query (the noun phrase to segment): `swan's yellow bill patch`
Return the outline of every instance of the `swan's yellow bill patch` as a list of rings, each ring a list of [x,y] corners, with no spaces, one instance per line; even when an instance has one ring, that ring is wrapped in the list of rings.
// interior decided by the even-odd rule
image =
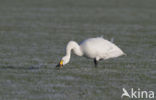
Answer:
[[[63,60],[61,60],[60,63],[60,67],[64,66],[63,65]]]

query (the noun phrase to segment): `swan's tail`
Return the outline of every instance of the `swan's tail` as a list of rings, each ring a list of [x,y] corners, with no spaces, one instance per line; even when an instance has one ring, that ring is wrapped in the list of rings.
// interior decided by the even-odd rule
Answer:
[[[127,56],[127,54],[125,53],[122,54],[125,56]]]

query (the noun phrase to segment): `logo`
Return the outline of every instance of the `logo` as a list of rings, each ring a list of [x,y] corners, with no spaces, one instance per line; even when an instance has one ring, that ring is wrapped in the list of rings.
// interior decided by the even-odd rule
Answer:
[[[123,90],[123,92],[121,96],[121,98],[125,97],[132,98],[142,98],[153,99],[154,97],[154,91],[147,91],[143,90],[143,91],[139,88],[136,90],[135,91],[132,87],[129,93],[125,88],[121,89]]]

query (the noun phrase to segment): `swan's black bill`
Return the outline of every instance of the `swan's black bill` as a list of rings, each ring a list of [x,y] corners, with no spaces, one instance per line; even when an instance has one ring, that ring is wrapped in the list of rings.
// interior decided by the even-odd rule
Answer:
[[[62,68],[63,66],[63,62],[62,60],[59,62],[60,63],[55,66],[58,67]]]
[[[57,64],[56,67],[58,67],[62,68],[63,66],[64,65]]]
[[[58,65],[57,63],[56,67],[60,67],[59,63]]]

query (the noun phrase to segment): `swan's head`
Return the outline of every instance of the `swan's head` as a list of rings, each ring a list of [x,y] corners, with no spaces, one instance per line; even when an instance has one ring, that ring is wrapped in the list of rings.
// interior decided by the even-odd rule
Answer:
[[[63,65],[64,65],[68,63],[70,59],[70,57],[66,56],[64,56],[56,67],[61,67],[62,69]]]

